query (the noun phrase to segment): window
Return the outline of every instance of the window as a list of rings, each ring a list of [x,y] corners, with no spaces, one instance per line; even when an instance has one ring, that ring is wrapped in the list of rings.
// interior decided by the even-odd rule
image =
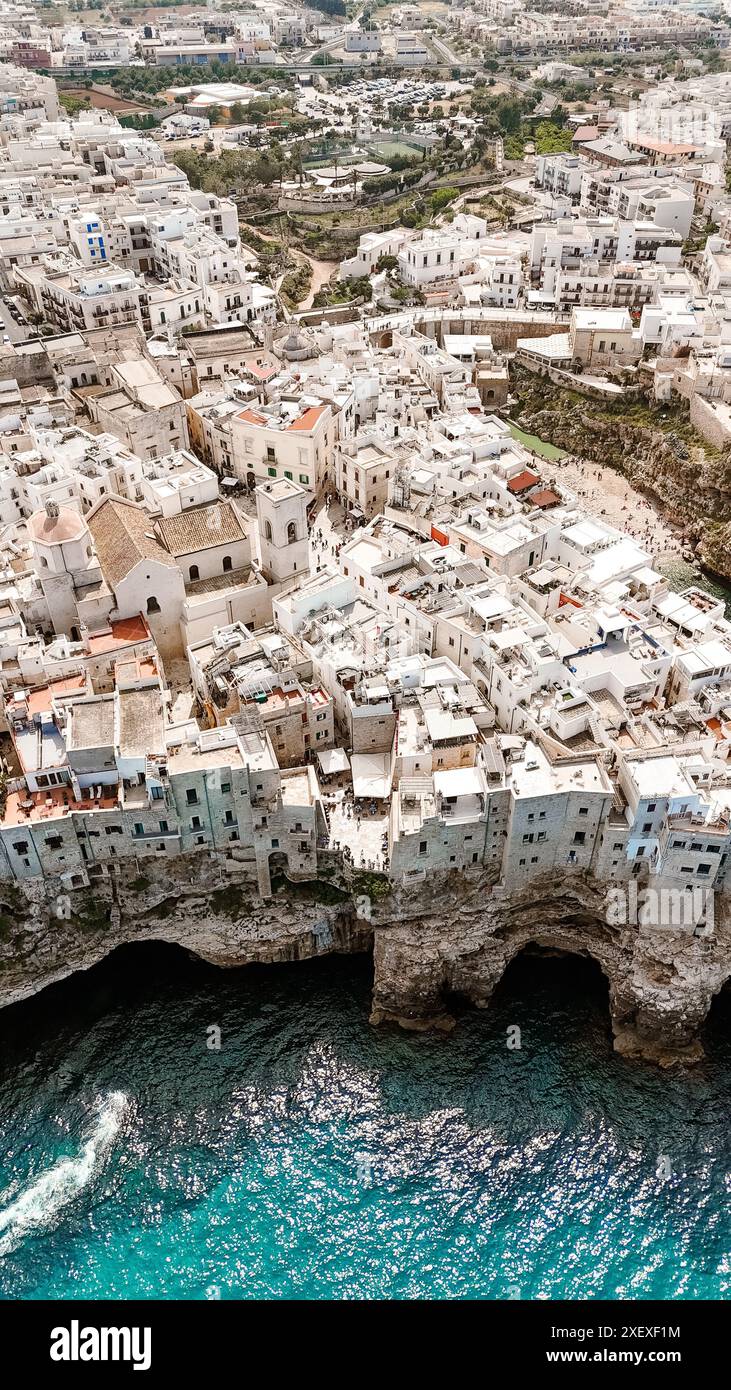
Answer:
[[[221,794],[227,794],[231,792],[231,782],[221,782]]]
[[[277,471],[275,467],[268,467],[267,472],[270,477],[277,477]]]
[[[196,815],[191,818],[191,829],[196,830],[201,828],[201,821],[199,816]]]
[[[198,795],[196,789],[186,789],[186,801],[188,805],[194,805],[198,804]]]
[[[296,526],[293,520],[287,525],[287,543],[291,544],[296,542],[297,538]]]
[[[284,474],[285,479],[293,481],[293,473],[285,469]]]
[[[585,832],[581,831],[576,831],[574,837],[574,844],[584,844],[586,836]]]
[[[189,568],[189,581],[192,582],[199,580],[200,576],[199,571],[199,567],[196,565],[191,565]]]
[[[222,563],[222,569],[224,573],[232,572],[232,558],[229,556],[224,556]]]
[[[265,541],[272,542],[272,529],[270,521],[266,519],[264,526]]]
[[[584,816],[588,815],[588,808],[584,807],[580,807],[579,810],[579,815]]]
[[[648,803],[647,810],[648,813],[653,813],[656,809],[656,803]]]
[[[142,823],[134,823],[134,833],[136,836],[140,836],[144,835],[144,827]]]
[[[309,475],[307,474],[299,473],[299,482],[308,486],[309,486]]]
[[[150,596],[147,601],[146,610],[148,614],[160,613],[160,606],[155,596]]]
[[[428,843],[427,841],[421,841],[419,847],[419,854],[427,854]]]

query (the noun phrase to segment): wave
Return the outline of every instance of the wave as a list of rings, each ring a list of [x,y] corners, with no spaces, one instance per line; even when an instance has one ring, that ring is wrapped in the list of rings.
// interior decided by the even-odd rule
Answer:
[[[101,1172],[122,1126],[129,1107],[129,1099],[123,1091],[112,1091],[99,1102],[95,1125],[76,1155],[60,1158],[25,1189],[0,1215],[0,1257],[12,1251],[28,1232],[39,1228],[52,1226],[64,1210]]]

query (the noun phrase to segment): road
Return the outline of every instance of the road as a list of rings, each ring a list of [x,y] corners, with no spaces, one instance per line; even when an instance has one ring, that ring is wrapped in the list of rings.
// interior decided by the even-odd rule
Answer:
[[[0,334],[3,338],[7,337],[11,343],[17,343],[26,340],[33,335],[34,331],[26,320],[24,311],[14,296],[6,296],[0,303]],[[17,317],[13,316],[10,309],[11,302],[17,310]]]
[[[305,298],[296,305],[297,312],[311,308],[316,294],[324,285],[328,284],[339,263],[319,260],[296,248],[290,246],[289,253],[291,258],[301,264],[308,263],[312,272],[312,277],[309,290]],[[287,271],[277,277],[274,287],[278,294]]]
[[[292,253],[304,260],[308,261],[312,269],[313,274],[310,289],[307,296],[298,306],[299,311],[311,308],[316,294],[324,285],[328,284],[333,274],[338,268],[338,262],[334,262],[318,260],[305,253],[292,251]]]

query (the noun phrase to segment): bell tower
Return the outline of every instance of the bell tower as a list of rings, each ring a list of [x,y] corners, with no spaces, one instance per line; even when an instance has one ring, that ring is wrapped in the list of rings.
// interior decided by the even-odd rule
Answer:
[[[309,572],[309,549],[307,507],[308,492],[300,485],[288,479],[279,479],[260,484],[255,490],[259,539],[259,550],[262,572],[269,583],[278,583],[296,575],[306,577]]]

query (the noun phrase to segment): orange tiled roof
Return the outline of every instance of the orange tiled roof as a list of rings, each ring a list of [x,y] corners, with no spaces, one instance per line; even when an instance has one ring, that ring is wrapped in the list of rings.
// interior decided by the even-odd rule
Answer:
[[[50,709],[52,698],[77,693],[84,695],[87,689],[87,682],[85,672],[78,675],[57,680],[31,691],[28,698],[29,713],[32,715]]]
[[[319,406],[307,408],[301,416],[286,428],[291,431],[298,430],[308,430],[312,429],[326,408],[323,404]]]
[[[128,619],[114,621],[110,625],[112,631],[89,635],[88,641],[89,649],[91,655],[101,655],[114,650],[120,646],[124,646],[149,639],[150,634],[142,614]]]
[[[508,480],[508,489],[513,493],[521,492],[535,486],[540,480],[540,476],[527,469],[522,471]]]
[[[106,795],[99,799],[78,801],[74,798],[70,788],[51,788],[33,793],[26,790],[9,793],[2,822],[6,827],[21,826],[29,823],[58,819],[72,812],[89,812],[103,810],[115,810],[119,807],[117,787],[109,788],[111,794]]]
[[[532,506],[539,508],[547,508],[559,504],[561,500],[559,496],[551,489],[541,489],[532,494],[528,499]]]

